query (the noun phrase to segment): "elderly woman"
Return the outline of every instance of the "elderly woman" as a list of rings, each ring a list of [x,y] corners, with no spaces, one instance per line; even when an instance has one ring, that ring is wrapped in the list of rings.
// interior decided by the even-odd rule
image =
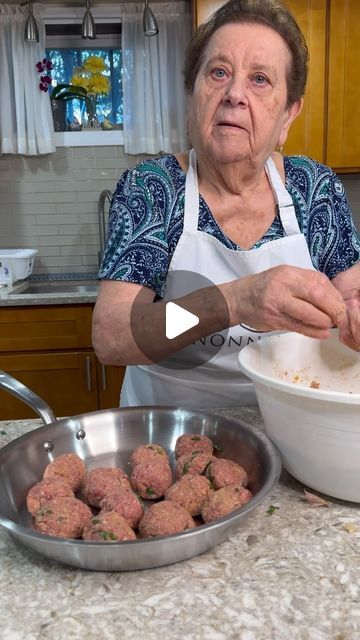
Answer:
[[[144,161],[121,177],[113,198],[106,251],[99,276],[102,281],[94,313],[93,340],[98,357],[103,363],[128,365],[120,405],[169,405],[205,407],[254,404],[255,397],[251,383],[239,373],[237,361],[238,350],[249,342],[280,330],[293,331],[324,340],[333,326],[339,327],[339,337],[351,348],[360,350],[360,243],[341,182],[330,169],[306,157],[283,157],[278,151],[286,141],[290,125],[301,111],[307,73],[307,48],[300,29],[288,10],[278,0],[230,0],[195,32],[185,58],[185,84],[188,94],[188,129],[192,148],[189,154],[171,155]]]

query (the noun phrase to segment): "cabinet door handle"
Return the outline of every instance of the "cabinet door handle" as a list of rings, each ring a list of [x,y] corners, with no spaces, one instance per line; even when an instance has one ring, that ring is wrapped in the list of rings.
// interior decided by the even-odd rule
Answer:
[[[103,363],[101,366],[102,378],[102,390],[105,391],[106,391],[106,367]]]
[[[90,391],[91,391],[92,387],[91,380],[91,358],[90,356],[86,356],[85,359],[85,368],[86,380],[87,390]]]

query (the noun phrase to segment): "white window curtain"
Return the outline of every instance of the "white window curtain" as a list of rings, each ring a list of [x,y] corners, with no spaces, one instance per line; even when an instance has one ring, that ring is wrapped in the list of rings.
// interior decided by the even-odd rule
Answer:
[[[125,152],[131,154],[141,153],[156,154],[160,152],[175,153],[183,151],[189,148],[186,130],[186,107],[187,101],[184,87],[183,68],[185,50],[190,38],[191,30],[190,2],[168,2],[156,3],[152,2],[150,6],[156,18],[159,29],[158,35],[149,37],[143,34],[142,16],[144,4],[121,5],[122,23],[123,83],[124,144]]]
[[[33,10],[39,29],[40,43],[25,42],[24,37],[25,24],[28,14],[28,6],[2,4],[0,9],[0,153],[7,154],[39,155],[55,152],[54,130],[49,95],[39,89],[40,75],[36,68],[36,63],[44,58],[45,44],[45,27],[41,17],[41,6],[33,4]]]

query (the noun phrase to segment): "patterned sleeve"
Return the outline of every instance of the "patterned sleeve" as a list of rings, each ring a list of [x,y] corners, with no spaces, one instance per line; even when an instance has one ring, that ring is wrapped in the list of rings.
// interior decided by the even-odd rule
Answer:
[[[312,256],[315,268],[324,273],[331,279],[340,272],[348,269],[360,260],[360,236],[354,224],[344,187],[338,176],[331,169],[319,171],[312,195],[310,208],[309,225],[310,252]],[[323,169],[323,165],[317,165]]]
[[[110,211],[106,245],[99,275],[99,280],[116,280],[135,283],[148,287],[160,296],[169,266],[169,253],[163,213],[166,204],[160,176],[156,173],[156,167],[151,171],[148,164],[142,163],[134,169],[125,171],[118,183],[113,197]]]

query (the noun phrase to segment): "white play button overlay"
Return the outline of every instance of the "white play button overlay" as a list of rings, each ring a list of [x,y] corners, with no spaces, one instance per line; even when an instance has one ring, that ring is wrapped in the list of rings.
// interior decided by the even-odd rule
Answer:
[[[199,317],[183,308],[175,303],[170,302],[166,304],[166,338],[171,340],[182,334],[195,326],[199,324]]]
[[[202,275],[187,270],[177,270],[167,274],[167,285],[164,289],[163,297],[154,294],[153,304],[156,315],[156,329],[153,325],[149,297],[149,289],[145,287],[141,289],[133,301],[130,319],[132,336],[139,349],[151,363],[158,364],[164,369],[175,370],[186,370],[199,367],[211,361],[222,348],[230,345],[227,336],[227,328],[207,336],[207,328],[205,320],[209,313],[209,300],[203,310],[195,306],[198,316],[186,309],[187,305],[185,297],[193,292],[212,287],[211,304],[215,314],[221,319],[221,325],[227,327],[230,323],[229,312],[226,300],[219,287]],[[188,336],[188,345],[164,358],[164,351],[174,349],[177,342],[176,337],[183,335],[182,340],[185,344]],[[199,338],[194,340],[190,330],[196,326]],[[163,283],[163,274],[159,273],[157,283],[160,287]],[[156,310],[161,308],[161,314]]]

